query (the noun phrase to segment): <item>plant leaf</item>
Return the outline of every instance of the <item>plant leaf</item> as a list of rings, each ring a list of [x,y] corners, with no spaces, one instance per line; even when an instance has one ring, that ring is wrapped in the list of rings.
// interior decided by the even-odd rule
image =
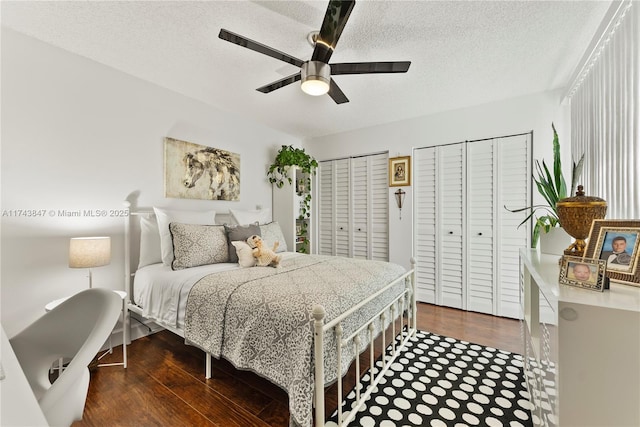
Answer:
[[[574,160],[572,170],[571,191],[570,196],[575,195],[578,182],[582,173],[585,155],[583,153],[576,165]]]
[[[561,162],[560,149],[559,138],[554,125],[552,122],[552,127],[554,136],[553,141],[553,147],[554,163],[553,167],[555,182],[555,186],[558,196],[558,200],[566,197],[566,184],[565,180],[563,176]]]
[[[555,204],[557,200],[558,196],[554,187],[552,179],[548,169],[544,161],[543,160],[543,164],[542,169],[538,162],[537,164],[539,171],[539,178],[537,181],[534,177],[534,182],[535,182],[539,192],[545,199],[550,207],[555,211]]]
[[[554,124],[552,122],[553,136],[553,175],[544,160],[541,162],[535,159],[535,174],[532,178],[540,195],[544,198],[548,205],[534,205],[522,208],[512,210],[504,206],[508,211],[516,213],[530,209],[531,211],[523,221],[518,226],[518,228],[530,220],[534,221],[532,228],[532,248],[536,247],[541,231],[547,232],[551,228],[559,225],[559,221],[556,209],[556,204],[559,200],[567,197],[567,186],[562,171],[561,163],[559,138]],[[573,187],[581,173],[584,154],[578,163],[573,165],[572,174],[572,193]],[[547,211],[544,215],[537,217],[536,215],[541,210]]]

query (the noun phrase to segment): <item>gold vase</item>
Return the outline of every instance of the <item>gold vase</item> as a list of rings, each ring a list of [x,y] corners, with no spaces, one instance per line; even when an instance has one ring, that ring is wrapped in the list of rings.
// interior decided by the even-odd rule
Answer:
[[[582,257],[586,246],[585,240],[589,235],[593,220],[605,218],[607,207],[606,201],[598,197],[586,196],[583,190],[583,186],[579,185],[575,196],[562,199],[556,203],[556,209],[560,224],[569,235],[576,239],[568,248],[564,250],[564,254]]]

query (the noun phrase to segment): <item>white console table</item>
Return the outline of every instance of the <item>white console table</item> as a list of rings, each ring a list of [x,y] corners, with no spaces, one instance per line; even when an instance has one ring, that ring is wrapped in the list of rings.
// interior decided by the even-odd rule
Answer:
[[[536,250],[521,249],[521,302],[523,313],[523,332],[525,348],[525,373],[534,408],[534,417],[539,425],[576,427],[599,426],[607,427],[640,426],[640,288],[612,283],[610,291],[598,292],[558,284],[559,271],[558,256],[539,254]]]

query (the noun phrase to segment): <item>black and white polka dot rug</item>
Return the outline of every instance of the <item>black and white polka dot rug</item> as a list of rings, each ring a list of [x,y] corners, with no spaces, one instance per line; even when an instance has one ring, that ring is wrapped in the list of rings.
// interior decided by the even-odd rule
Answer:
[[[416,339],[410,340],[349,426],[367,427],[422,426],[436,427],[489,426],[527,427],[532,425],[530,396],[526,389],[523,371],[523,357],[517,354],[429,333],[418,331]],[[353,408],[357,393],[353,390],[346,395],[344,408]],[[337,410],[328,421],[328,426],[337,424]],[[368,371],[362,378],[362,386],[366,387],[370,380]],[[383,364],[379,359],[376,363],[379,369]],[[389,346],[387,354],[392,350]]]

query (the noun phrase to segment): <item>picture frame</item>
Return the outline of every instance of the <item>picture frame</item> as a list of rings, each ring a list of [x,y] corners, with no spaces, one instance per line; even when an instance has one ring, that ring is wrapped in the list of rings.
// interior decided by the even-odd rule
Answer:
[[[389,158],[389,187],[404,186],[411,186],[411,156],[403,156],[399,157]]]
[[[599,219],[592,222],[587,248],[585,252],[586,257],[605,260],[606,264],[606,276],[613,282],[640,287],[640,220],[609,220]]]
[[[240,201],[240,154],[234,153],[220,149],[167,137],[164,137],[164,183],[165,197],[170,198],[235,201]]]
[[[590,258],[586,258],[571,256],[562,256],[561,261],[559,283],[562,284],[590,290],[602,292],[605,288],[606,282],[605,283],[606,262],[605,260]]]

